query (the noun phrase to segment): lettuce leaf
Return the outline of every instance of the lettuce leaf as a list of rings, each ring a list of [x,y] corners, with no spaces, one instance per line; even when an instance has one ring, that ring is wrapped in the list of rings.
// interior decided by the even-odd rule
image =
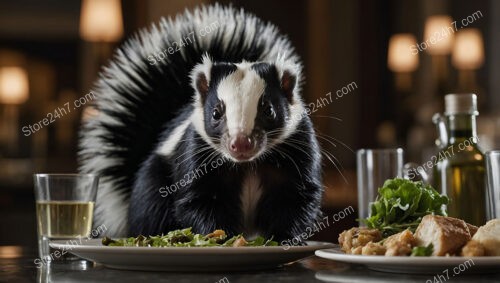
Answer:
[[[446,211],[445,206],[449,203],[449,199],[445,196],[440,194],[429,185],[425,185],[421,182],[413,182],[409,180],[398,178],[387,180],[378,191],[378,195],[376,201],[370,204],[370,216],[362,221],[370,228],[375,228],[382,231],[384,238],[409,228],[413,233],[423,217],[428,214],[433,214],[446,216]]]
[[[432,243],[427,246],[421,246],[413,247],[412,251],[411,256],[431,256],[433,252],[433,245]]]
[[[102,244],[108,246],[123,246],[156,247],[195,247],[232,246],[235,241],[244,236],[241,234],[234,236],[228,239],[224,231],[218,235],[210,235],[194,234],[190,227],[185,229],[181,229],[168,232],[166,235],[150,236],[147,237],[142,235],[135,237],[114,240],[105,236],[102,240]],[[266,240],[264,237],[258,237],[251,241],[247,242],[246,246],[278,246],[278,243],[271,238]]]

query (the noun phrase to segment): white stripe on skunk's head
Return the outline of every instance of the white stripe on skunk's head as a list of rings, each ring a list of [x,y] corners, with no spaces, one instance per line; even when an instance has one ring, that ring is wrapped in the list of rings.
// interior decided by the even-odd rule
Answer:
[[[298,83],[300,76],[298,65],[279,63],[249,62],[234,63],[220,62],[213,62],[205,55],[202,64],[196,65],[191,74],[193,87],[196,91],[195,108],[192,120],[196,130],[204,140],[224,156],[235,162],[251,161],[257,158],[268,148],[283,141],[294,131],[301,120],[295,117],[303,117],[304,107],[300,97]]]

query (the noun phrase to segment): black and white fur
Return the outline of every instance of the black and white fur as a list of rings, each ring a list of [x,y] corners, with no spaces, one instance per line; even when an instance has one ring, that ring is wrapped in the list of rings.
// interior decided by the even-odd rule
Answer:
[[[237,234],[271,236],[281,241],[303,233],[318,218],[322,189],[320,151],[312,125],[300,96],[300,84],[302,80],[302,65],[286,37],[278,33],[275,27],[242,10],[216,5],[184,12],[174,20],[162,20],[159,25],[143,31],[123,45],[101,75],[94,91],[98,98],[95,105],[98,114],[84,122],[80,135],[80,171],[101,175],[96,205],[94,227],[103,224],[107,227],[106,235],[114,236],[162,234],[177,228],[192,227],[198,233],[207,233],[217,229],[224,229],[231,235]],[[154,66],[145,59],[151,54],[169,47],[171,42],[178,42],[193,30],[196,40]],[[206,168],[206,173],[198,174],[173,193],[161,195],[160,191],[201,168]],[[233,151],[236,135],[251,143],[251,149],[243,154]],[[196,32],[216,21],[221,24],[214,32],[202,37]],[[214,168],[209,164],[218,159],[224,161]]]

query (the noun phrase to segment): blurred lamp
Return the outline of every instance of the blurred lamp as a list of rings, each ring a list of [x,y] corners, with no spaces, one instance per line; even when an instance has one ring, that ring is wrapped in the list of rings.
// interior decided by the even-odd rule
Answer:
[[[479,68],[484,62],[484,51],[483,40],[481,32],[477,29],[473,28],[468,28],[459,31],[456,36],[455,44],[453,48],[452,57],[452,63],[457,69],[464,70],[474,70]]]
[[[28,77],[27,73],[25,69],[21,67],[0,67],[0,103],[7,104],[20,104],[24,103],[28,99],[29,91],[28,81]]]
[[[94,42],[114,42],[119,40],[123,35],[123,23],[120,0],[83,0],[81,5],[80,26],[80,35],[84,40]]]
[[[417,68],[419,63],[417,54],[412,54],[411,46],[416,46],[416,39],[414,35],[410,34],[396,34],[390,37],[388,52],[388,66],[391,71],[398,73],[406,73],[413,72]]]
[[[446,55],[450,53],[452,47],[454,31],[454,27],[452,23],[452,17],[445,15],[436,15],[428,17],[425,24],[424,35],[424,39],[421,45],[425,44],[425,49],[429,54],[434,55]]]
[[[18,66],[7,66],[3,67],[0,67],[0,103],[5,104],[3,115],[1,119],[2,125],[0,134],[2,137],[2,141],[5,145],[6,149],[9,154],[16,154],[18,151],[19,118],[18,107],[17,105],[24,103],[28,98],[29,91],[27,71],[23,68]]]

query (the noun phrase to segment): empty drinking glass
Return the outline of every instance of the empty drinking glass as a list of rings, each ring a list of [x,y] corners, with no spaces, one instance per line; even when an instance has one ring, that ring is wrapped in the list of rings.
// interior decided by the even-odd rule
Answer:
[[[494,150],[486,153],[486,165],[487,187],[486,193],[487,215],[488,220],[496,218],[500,218],[500,150]]]

